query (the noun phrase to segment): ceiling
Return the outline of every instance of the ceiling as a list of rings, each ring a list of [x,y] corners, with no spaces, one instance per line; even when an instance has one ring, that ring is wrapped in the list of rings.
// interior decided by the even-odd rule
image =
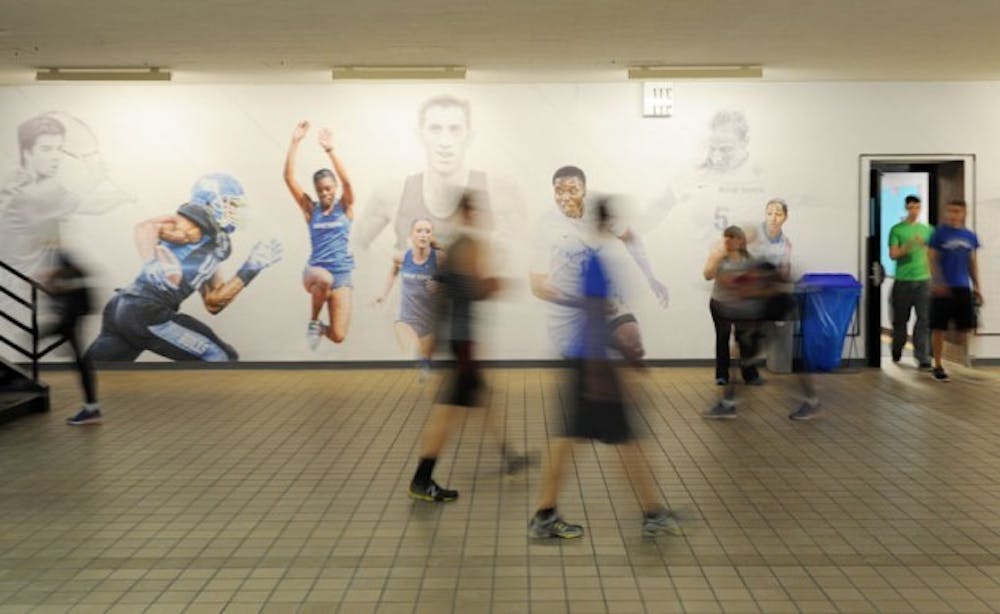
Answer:
[[[604,73],[634,64],[762,64],[766,79],[1000,80],[1000,0],[277,0],[256,2],[231,0],[0,0],[0,74],[31,74],[36,67],[158,66],[190,74],[220,73],[285,75],[325,70],[334,65],[467,65],[473,73],[571,74]]]

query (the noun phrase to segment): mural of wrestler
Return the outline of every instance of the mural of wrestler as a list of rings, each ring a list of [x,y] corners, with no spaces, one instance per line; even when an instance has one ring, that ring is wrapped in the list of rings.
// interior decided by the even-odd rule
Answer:
[[[584,172],[575,166],[564,166],[555,172],[552,179],[553,193],[557,209],[544,217],[537,226],[539,235],[535,242],[535,252],[529,277],[532,294],[548,303],[550,337],[555,347],[561,354],[566,355],[568,345],[579,328],[582,311],[579,307],[583,266],[591,252],[603,250],[603,245],[594,238],[593,212],[586,201],[587,185]],[[616,290],[611,301],[614,310],[607,317],[614,345],[629,360],[639,360],[645,354],[638,322]],[[643,274],[653,294],[663,307],[667,306],[669,298],[667,287],[656,278],[648,261],[644,244],[637,234],[616,217],[611,228],[612,235],[621,241]]]
[[[385,303],[397,279],[401,277],[400,313],[394,327],[398,343],[405,352],[418,351],[422,379],[428,376],[434,348],[434,313],[436,285],[434,277],[444,260],[444,253],[435,247],[433,240],[433,224],[428,218],[417,218],[411,223],[410,240],[411,247],[403,254],[397,254],[393,259],[392,267],[383,294],[375,300],[378,305]]]
[[[104,308],[101,331],[86,353],[89,360],[97,361],[135,361],[145,349],[176,361],[230,361],[238,359],[237,351],[196,318],[180,312],[181,304],[194,292],[200,293],[206,309],[214,315],[226,308],[262,270],[278,262],[282,254],[282,244],[276,239],[255,244],[243,265],[231,279],[225,281],[218,267],[231,255],[231,236],[239,226],[241,210],[246,206],[245,193],[240,183],[229,174],[213,173],[199,178],[193,186],[189,199],[174,213],[150,219],[137,225],[134,239],[144,264],[138,276],[130,285],[117,291]]]
[[[342,162],[334,150],[332,136],[329,130],[323,128],[319,133],[319,144],[329,158],[333,169],[323,168],[313,172],[313,186],[317,196],[316,200],[304,191],[295,177],[295,163],[299,146],[309,130],[309,122],[303,120],[294,128],[284,168],[284,180],[309,229],[311,246],[311,253],[303,275],[303,285],[311,297],[311,310],[307,330],[307,340],[310,348],[315,349],[323,336],[335,343],[344,342],[350,322],[352,307],[352,274],[355,264],[349,245],[351,227],[354,217],[354,195],[352,186]],[[320,322],[319,317],[324,305],[328,308],[329,325]],[[338,183],[342,190],[341,197],[337,199]]]
[[[442,246],[448,246],[458,226],[458,204],[465,191],[472,191],[480,195],[477,205],[483,228],[489,230],[494,227],[495,213],[490,201],[490,189],[485,171],[468,169],[465,158],[472,138],[470,105],[467,101],[451,96],[444,95],[431,98],[421,105],[418,115],[418,128],[420,140],[426,155],[426,166],[423,171],[409,176],[404,181],[401,194],[393,188],[376,194],[372,203],[359,219],[353,238],[354,244],[360,249],[367,249],[387,225],[394,230],[394,251],[401,253],[405,251],[412,221],[419,218],[426,218],[433,223],[436,242]]]

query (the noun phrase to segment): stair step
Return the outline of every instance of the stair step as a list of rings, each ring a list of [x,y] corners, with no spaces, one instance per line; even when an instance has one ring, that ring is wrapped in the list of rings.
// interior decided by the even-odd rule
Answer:
[[[0,424],[10,421],[30,413],[48,410],[48,391],[41,391],[1,390],[0,395]]]

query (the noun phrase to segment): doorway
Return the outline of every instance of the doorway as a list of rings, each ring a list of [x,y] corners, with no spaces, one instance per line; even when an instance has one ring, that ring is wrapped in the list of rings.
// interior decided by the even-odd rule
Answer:
[[[888,304],[896,264],[888,256],[888,234],[891,227],[905,216],[904,202],[907,195],[915,195],[923,202],[922,221],[935,225],[946,201],[963,198],[968,204],[967,225],[974,227],[975,204],[974,193],[974,155],[862,155],[860,159],[861,251],[858,261],[863,265],[858,278],[863,278],[864,292],[861,321],[867,367],[880,367],[883,353],[883,336],[891,331],[891,315]],[[967,363],[969,357],[968,346],[946,348],[947,358]]]

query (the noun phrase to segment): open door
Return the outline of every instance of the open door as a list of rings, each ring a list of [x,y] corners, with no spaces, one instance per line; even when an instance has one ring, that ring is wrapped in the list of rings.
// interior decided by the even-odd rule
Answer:
[[[867,367],[881,367],[881,356],[889,354],[888,346],[892,327],[889,301],[896,265],[888,256],[888,236],[890,228],[905,216],[904,202],[907,195],[917,195],[923,204],[922,218],[925,223],[936,224],[939,212],[949,199],[962,198],[969,202],[969,223],[971,227],[975,205],[971,191],[974,160],[974,156],[861,156],[861,269],[859,273],[865,288],[862,323]],[[967,345],[949,347],[946,343],[945,358],[965,364],[969,363],[969,349]],[[908,330],[912,331],[915,318],[911,315]]]

